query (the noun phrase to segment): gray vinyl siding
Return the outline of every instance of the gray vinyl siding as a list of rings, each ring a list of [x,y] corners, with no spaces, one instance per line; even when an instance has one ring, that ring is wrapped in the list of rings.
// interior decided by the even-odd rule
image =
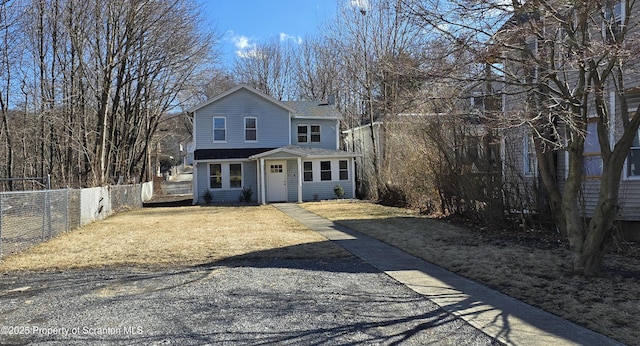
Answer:
[[[265,148],[278,147],[288,145],[290,140],[288,132],[290,122],[289,111],[245,89],[241,89],[196,111],[194,123],[196,143],[195,149]],[[226,117],[226,142],[213,142],[213,117]],[[257,141],[245,141],[244,117],[257,117]]]
[[[243,162],[235,161],[227,161],[225,162],[214,162],[223,164],[234,163],[242,163],[243,173],[243,187],[247,188],[251,187],[253,192],[251,200],[256,201],[258,196],[257,187],[257,165],[255,161],[247,161]],[[196,172],[194,179],[198,182],[193,186],[197,186],[196,197],[197,195],[197,203],[204,203],[203,195],[209,187],[209,169],[208,167],[211,162],[198,162]],[[241,194],[241,189],[212,189],[213,199],[213,203],[231,203],[238,202]],[[224,176],[222,180],[230,178],[228,176]]]
[[[303,182],[303,201],[312,201],[316,199],[319,200],[335,199],[337,198],[334,192],[334,188],[338,183],[342,186],[345,192],[344,196],[341,198],[355,198],[352,194],[351,181],[325,181],[321,182]]]
[[[619,198],[618,202],[619,208],[617,219],[619,220],[632,221],[640,221],[640,181],[636,180],[622,180],[619,192]],[[584,210],[586,216],[593,216],[598,199],[600,183],[599,179],[586,179],[583,185],[584,199]]]
[[[334,192],[334,188],[338,183],[342,186],[345,192],[344,198],[354,198],[352,191],[352,180],[339,180],[339,171],[337,167],[339,159],[320,159],[316,160],[302,160],[315,162],[324,161],[332,161],[332,181],[324,181],[302,182],[302,201],[308,201],[334,199],[337,198]],[[287,160],[287,200],[290,202],[296,202],[298,199],[298,169],[296,160]],[[319,180],[320,173],[317,169],[319,165],[314,165],[314,175]],[[349,172],[349,176],[353,177],[350,159],[344,159],[348,161]]]
[[[337,126],[339,126],[337,121],[333,119],[329,120],[322,119],[318,120],[314,119],[307,119],[293,118],[291,122],[291,144],[301,146],[308,146],[335,150],[339,149],[338,146],[337,136],[338,130]],[[297,133],[298,125],[320,125],[321,127],[320,133],[321,137],[321,141],[319,143],[315,142],[315,143],[310,142],[306,143],[298,143],[298,138]]]
[[[636,177],[632,178],[625,177],[625,172],[627,168],[625,163],[620,184],[618,205],[619,209],[617,219],[627,221],[640,221],[640,178]],[[583,186],[583,190],[584,196],[583,201],[584,211],[586,216],[590,216],[594,213],[598,199],[600,184],[599,179],[585,179]],[[636,94],[629,94],[628,104],[631,109],[640,106],[640,93]],[[623,132],[621,121],[616,117],[616,125],[615,140],[617,141],[621,136]],[[616,104],[616,111],[619,115],[620,109],[620,105]],[[566,168],[563,166],[563,173]]]
[[[640,180],[624,180],[621,182],[619,202],[620,209],[618,218],[621,220],[634,221],[640,221]]]
[[[298,202],[298,171],[297,160],[287,160],[286,164],[287,166],[287,202]]]

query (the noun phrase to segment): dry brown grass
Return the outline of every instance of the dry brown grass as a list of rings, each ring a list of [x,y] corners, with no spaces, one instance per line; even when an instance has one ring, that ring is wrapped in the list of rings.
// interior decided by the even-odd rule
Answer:
[[[233,257],[252,258],[326,258],[350,256],[343,249],[285,216],[278,210],[269,206],[207,207],[190,207],[141,209],[115,215],[107,219],[68,233],[16,255],[7,257],[0,265],[0,272],[24,270],[60,270],[84,268],[99,268],[119,266],[163,267],[205,264]]]
[[[640,337],[640,262],[638,256],[609,255],[605,264],[609,271],[604,277],[592,278],[577,277],[570,274],[569,253],[564,243],[541,239],[536,234],[522,237],[512,232],[497,232],[483,231],[457,226],[444,221],[422,217],[404,209],[387,207],[363,202],[332,202],[328,203],[305,203],[305,208],[320,215],[388,243],[435,264],[496,289],[508,295],[604,334],[627,344],[638,344]]]

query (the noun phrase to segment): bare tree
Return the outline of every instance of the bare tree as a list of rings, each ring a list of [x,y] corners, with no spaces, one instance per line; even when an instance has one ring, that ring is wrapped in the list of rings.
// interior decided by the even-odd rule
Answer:
[[[423,51],[428,48],[420,27],[413,25],[405,14],[404,2],[395,0],[374,0],[357,2],[344,2],[339,9],[336,20],[326,34],[326,42],[332,47],[340,73],[339,78],[338,92],[339,105],[346,117],[346,122],[349,128],[369,124],[370,134],[373,151],[361,159],[360,167],[367,167],[358,180],[368,186],[361,188],[369,196],[375,198],[384,195],[388,181],[393,181],[393,175],[389,170],[390,166],[385,163],[384,155],[392,155],[374,128],[378,126],[384,131],[384,122],[374,126],[375,123],[409,110],[413,112],[417,109],[414,100],[418,99],[425,79],[423,64]]]
[[[492,64],[505,88],[503,92],[507,101],[506,124],[526,126],[534,136],[541,180],[546,188],[557,225],[568,236],[573,256],[572,264],[574,273],[588,276],[597,274],[600,269],[619,206],[620,181],[625,160],[640,123],[640,111],[629,111],[637,86],[634,67],[637,63],[638,50],[637,21],[633,21],[634,1],[626,0],[619,2],[585,1],[569,4],[565,3],[534,1],[505,3],[489,1],[444,3],[410,0],[412,13],[426,25],[439,30],[442,36],[454,42],[463,42],[466,49]],[[558,172],[554,155],[567,156],[566,177]],[[590,216],[580,202],[582,194],[594,199],[594,208]],[[585,157],[585,146],[595,146],[598,153],[596,157]],[[598,170],[592,173],[594,159]],[[597,191],[593,197],[588,196],[590,190]],[[481,44],[491,38],[489,46]],[[586,140],[594,134],[595,141]]]
[[[301,99],[310,100],[323,100],[327,101],[331,98],[337,102],[339,83],[338,78],[340,74],[340,64],[333,48],[323,37],[306,37],[297,52],[295,63],[295,72],[294,74],[296,93]]]
[[[99,185],[125,180],[149,179],[147,167],[150,141],[161,115],[177,110],[180,100],[179,95],[190,86],[191,78],[199,73],[207,60],[216,58],[211,49],[219,37],[201,29],[197,5],[191,0],[163,1],[116,1],[34,0],[24,2],[25,14],[22,18],[20,31],[13,34],[28,47],[20,70],[22,105],[29,124],[36,118],[37,130],[31,137],[35,150],[23,145],[23,166],[40,174],[54,174],[61,185]]]
[[[294,48],[291,43],[274,39],[265,43],[259,44],[253,49],[245,53],[243,56],[237,57],[233,70],[234,75],[239,83],[247,84],[279,100],[295,99],[293,82],[294,78]]]
[[[0,115],[1,119],[0,130],[0,138],[3,142],[3,150],[0,150],[4,157],[3,168],[2,173],[5,178],[14,178],[14,142],[11,133],[13,129],[10,118],[9,110],[12,100],[12,85],[13,79],[12,72],[15,68],[18,58],[16,30],[19,12],[16,8],[16,3],[11,1],[4,1],[0,3],[0,38],[1,42],[0,55],[0,78],[3,82],[0,86]],[[7,188],[10,190],[14,187],[10,179],[7,183]]]

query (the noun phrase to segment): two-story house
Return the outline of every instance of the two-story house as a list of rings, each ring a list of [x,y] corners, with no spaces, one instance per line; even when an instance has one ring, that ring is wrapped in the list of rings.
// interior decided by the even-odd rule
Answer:
[[[546,130],[552,134],[545,139],[550,141],[542,151],[549,154],[545,164],[553,168],[553,180],[563,189],[569,176],[570,164],[569,142],[576,133],[584,138],[582,151],[579,207],[583,216],[592,217],[597,210],[605,171],[604,154],[613,150],[627,128],[634,130],[631,124],[640,104],[640,80],[636,71],[640,61],[637,55],[632,53],[640,33],[637,19],[640,12],[640,8],[627,0],[613,0],[594,3],[585,9],[576,9],[570,4],[559,6],[554,14],[549,7],[541,10],[535,7],[540,3],[529,2],[530,7],[523,6],[523,11],[513,16],[496,35],[503,35],[500,62],[506,82],[503,92],[503,114],[505,119],[516,119],[522,126],[510,126],[504,132],[503,147],[508,156],[503,156],[505,180],[519,180],[513,184],[529,192],[534,185],[542,186],[542,179],[534,139]],[[632,239],[640,239],[640,172],[639,165],[640,131],[635,130],[635,137],[627,153],[621,175],[616,206],[616,215],[625,236]],[[538,195],[530,197],[530,204],[535,204]],[[600,148],[606,138],[609,148]],[[529,111],[533,116],[522,116]]]
[[[339,142],[341,113],[331,104],[307,101],[279,101],[247,85],[240,85],[210,99],[204,103],[189,110],[193,115],[193,203],[204,203],[203,195],[209,190],[213,202],[237,202],[244,189],[251,189],[253,201],[263,204],[274,202],[297,202],[336,198],[334,190],[338,185],[342,187],[345,198],[353,198],[355,194],[354,162],[355,154],[339,150]]]

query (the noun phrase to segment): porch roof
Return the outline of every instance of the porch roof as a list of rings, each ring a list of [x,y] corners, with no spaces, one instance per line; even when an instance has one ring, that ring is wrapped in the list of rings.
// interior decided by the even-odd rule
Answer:
[[[250,156],[249,159],[257,160],[257,159],[273,157],[281,158],[285,158],[289,157],[294,158],[333,158],[356,157],[361,156],[360,154],[338,150],[334,150],[321,148],[304,147],[293,145],[290,145],[278,148]]]
[[[257,155],[261,153],[269,152],[274,150],[274,148],[247,148],[245,149],[199,149],[194,151],[194,160],[217,160],[240,159],[247,159],[253,155]]]

